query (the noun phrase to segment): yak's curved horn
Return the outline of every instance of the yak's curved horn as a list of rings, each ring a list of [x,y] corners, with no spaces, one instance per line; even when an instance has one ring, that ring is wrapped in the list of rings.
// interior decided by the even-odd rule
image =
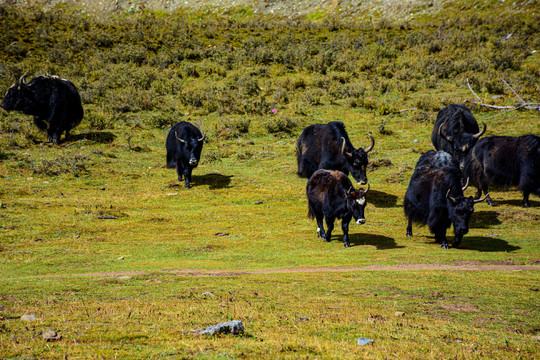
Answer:
[[[177,136],[177,132],[175,130],[175,136],[177,140],[183,143],[185,143],[185,140],[181,139]]]
[[[348,157],[352,157],[352,154],[345,151],[346,141],[344,137],[341,137],[342,141],[343,139],[343,144],[341,149],[341,153],[347,156]]]
[[[483,122],[482,121],[483,127],[483,129],[478,133],[473,135],[473,138],[477,139],[485,133],[487,127],[485,123]]]
[[[373,148],[375,144],[375,141],[372,135],[368,133],[366,134],[370,137],[371,141],[371,145],[367,148],[365,150],[366,153],[369,153]]]
[[[465,184],[463,188],[462,187],[462,191],[464,191],[468,188],[469,184],[469,178],[468,176]]]
[[[367,187],[364,191],[364,195],[368,192],[370,188],[370,184],[368,183]]]
[[[25,74],[21,76],[19,80],[19,84],[27,85],[26,78],[26,77],[28,74],[28,72],[25,72],[27,73],[23,73]]]
[[[442,127],[444,124],[444,123],[440,125],[438,131],[439,136],[445,140],[452,144],[453,142],[452,140],[448,138],[444,135],[443,135],[442,131]]]
[[[446,195],[446,198],[450,200],[454,203],[456,202],[456,199],[450,196],[449,195],[451,190],[449,188],[448,191]]]
[[[443,139],[447,141],[451,144],[455,143],[454,142],[454,141],[448,138],[444,135],[443,135],[442,131],[442,127],[444,124],[443,122],[440,127],[439,125],[439,136],[443,138]]]
[[[478,203],[483,201],[487,199],[485,198],[488,198],[489,194],[490,193],[486,194],[483,198],[474,200],[474,203]]]
[[[197,139],[197,141],[203,141],[205,138],[206,134],[204,133],[203,133],[201,138]]]

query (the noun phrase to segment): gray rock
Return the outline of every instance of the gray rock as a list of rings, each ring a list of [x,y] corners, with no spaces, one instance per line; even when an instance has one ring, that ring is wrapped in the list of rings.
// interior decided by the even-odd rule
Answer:
[[[404,312],[400,311],[396,311],[394,315],[397,317],[402,317],[406,314]]]
[[[238,320],[234,320],[232,321],[226,322],[211,326],[204,329],[197,330],[195,334],[204,335],[227,334],[238,335],[244,333],[244,326],[242,322]]]
[[[21,320],[24,321],[34,321],[36,320],[36,316],[32,314],[26,314],[22,316],[21,315]]]
[[[57,334],[57,332],[55,330],[49,329],[42,334],[42,337],[44,341],[49,342],[60,340],[62,337],[61,335]]]
[[[205,291],[207,292],[202,293],[202,295],[200,295],[204,298],[213,297],[216,297],[214,296],[216,295],[209,291]]]
[[[373,344],[374,340],[375,339],[369,339],[361,337],[360,337],[357,342],[358,345],[362,346],[366,345]]]

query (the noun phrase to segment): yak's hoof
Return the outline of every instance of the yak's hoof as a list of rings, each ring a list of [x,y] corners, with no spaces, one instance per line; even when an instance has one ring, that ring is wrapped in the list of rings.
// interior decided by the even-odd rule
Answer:
[[[344,243],[344,246],[347,248],[351,247],[350,243]]]
[[[441,248],[445,249],[449,249],[449,247],[447,243],[443,243],[442,245],[441,243]]]

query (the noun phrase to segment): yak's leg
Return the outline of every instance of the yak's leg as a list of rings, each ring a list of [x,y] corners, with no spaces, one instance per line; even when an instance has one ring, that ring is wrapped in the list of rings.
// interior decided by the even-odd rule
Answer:
[[[529,191],[524,191],[523,194],[523,206],[526,207],[530,207],[529,197],[530,193]]]
[[[462,240],[463,236],[462,234],[455,234],[454,241],[453,239],[452,247],[458,247],[460,244]]]
[[[484,183],[477,186],[479,186],[478,191],[476,195],[476,199],[478,199],[481,197],[482,191],[486,196],[487,194],[486,200],[487,204],[491,206],[495,205],[494,204],[493,200],[491,198],[488,194],[488,185]]]
[[[334,228],[334,218],[331,218],[325,217],[326,225],[327,223],[326,241],[330,241],[331,239],[331,234]]]
[[[317,233],[318,237],[326,241],[328,241],[330,240],[327,240],[326,235],[324,230],[323,221],[323,217],[321,214],[319,217],[318,215],[316,219],[317,223]]]
[[[412,218],[409,218],[408,221],[408,223],[406,231],[406,235],[407,237],[411,237],[413,236],[412,229],[412,222],[413,224]]]
[[[343,238],[344,246],[346,247],[350,247],[349,237],[348,235],[349,227],[349,223],[352,217],[342,218],[342,230],[344,235]]]
[[[449,249],[449,248],[446,237],[446,228],[440,228],[435,231],[435,239],[437,243],[441,243],[441,247],[444,249]]]
[[[191,188],[190,187],[191,178],[192,168],[188,166],[184,171],[185,183],[185,188],[187,189]]]
[[[183,179],[183,172],[184,172],[183,168],[179,159],[177,159],[176,164],[176,168],[178,176],[178,180],[180,183]]]

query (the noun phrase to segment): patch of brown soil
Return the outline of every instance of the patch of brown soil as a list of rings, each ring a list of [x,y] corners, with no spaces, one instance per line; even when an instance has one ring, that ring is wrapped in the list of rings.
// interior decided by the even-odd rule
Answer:
[[[439,270],[462,271],[509,271],[540,270],[540,266],[536,265],[517,265],[510,263],[485,262],[481,261],[458,261],[458,264],[442,264],[438,263],[428,264],[402,264],[394,266],[386,265],[370,265],[362,267],[301,267],[295,268],[273,269],[241,270],[215,270],[193,269],[186,269],[159,271],[158,274],[170,274],[180,276],[206,277],[217,276],[223,277],[232,276],[238,276],[258,274],[302,273],[335,272],[376,271],[435,271]],[[122,272],[108,272],[79,274],[75,276],[90,277],[114,277],[127,276],[148,275],[156,272],[144,271],[126,271]]]

